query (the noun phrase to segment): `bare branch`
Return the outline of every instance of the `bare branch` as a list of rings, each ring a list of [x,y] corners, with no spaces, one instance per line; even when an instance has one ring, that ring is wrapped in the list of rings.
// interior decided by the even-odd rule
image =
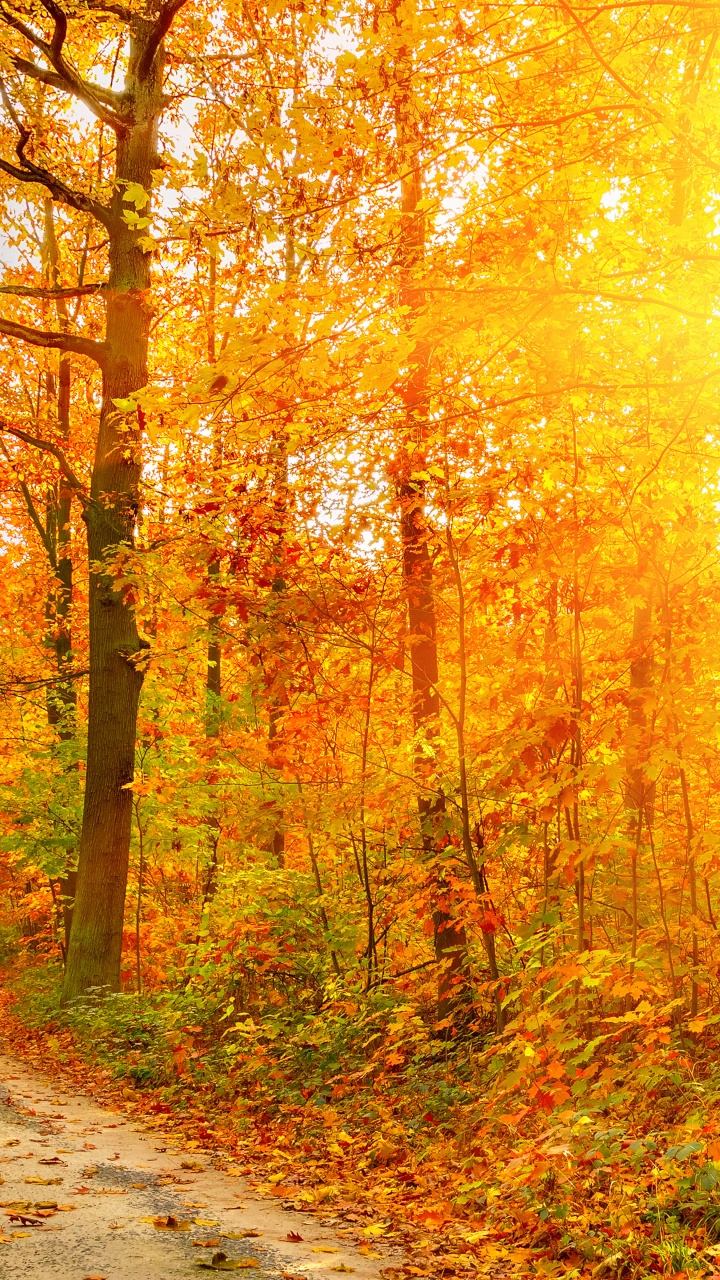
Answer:
[[[126,128],[126,122],[112,109],[120,100],[118,95],[103,87],[84,80],[79,73],[64,57],[63,48],[67,32],[67,17],[55,0],[41,0],[43,6],[52,18],[55,25],[51,44],[41,38],[24,22],[0,3],[0,20],[18,32],[45,56],[57,74],[57,78],[50,79],[50,73],[33,63],[19,57],[12,59],[18,69],[33,77],[71,94],[84,102],[93,113],[116,131],[122,133]]]
[[[2,318],[0,318],[0,334],[21,340],[38,347],[69,352],[85,356],[96,362],[102,370],[106,367],[109,355],[108,344],[95,341],[76,334],[40,330]]]
[[[65,670],[59,675],[44,679],[39,677],[35,678],[9,677],[0,682],[0,696],[5,697],[14,689],[30,692],[45,688],[55,684],[64,683],[82,678],[89,674],[89,669]]]
[[[104,282],[99,282],[76,286],[50,288],[46,287],[16,286],[8,285],[0,286],[0,295],[7,295],[43,299],[59,299],[77,297],[100,292],[108,287]]]
[[[146,79],[150,72],[157,52],[175,17],[187,0],[169,0],[161,9],[158,17],[148,36],[144,51],[138,65],[137,72],[138,79],[142,81]]]
[[[58,460],[61,472],[71,487],[77,491],[81,497],[87,498],[85,487],[75,474],[67,460],[63,451],[52,442],[39,437],[35,437],[19,428],[10,427],[6,422],[0,420],[0,430],[42,451],[49,453]]]

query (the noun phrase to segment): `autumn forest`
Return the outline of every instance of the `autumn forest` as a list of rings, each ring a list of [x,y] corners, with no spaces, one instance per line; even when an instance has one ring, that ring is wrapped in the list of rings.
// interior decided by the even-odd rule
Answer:
[[[720,454],[720,4],[453,2],[449,0],[231,0],[5,0],[0,6],[0,693],[0,950],[5,1028],[15,1050],[81,1069],[135,1109],[184,1107],[201,1138],[319,1211],[358,1212],[402,1253],[379,1264],[384,1276],[711,1275],[720,1264]]]

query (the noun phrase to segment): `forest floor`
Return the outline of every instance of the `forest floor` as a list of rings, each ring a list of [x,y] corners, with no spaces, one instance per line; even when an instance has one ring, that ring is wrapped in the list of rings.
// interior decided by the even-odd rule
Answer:
[[[538,1088],[504,1073],[494,1098],[480,1072],[468,1077],[468,1048],[426,1041],[417,1070],[389,1070],[398,1057],[386,1033],[369,1037],[362,1023],[360,1053],[350,1043],[330,1068],[305,1066],[295,1081],[287,1067],[287,1040],[252,1045],[242,1066],[229,1073],[222,1065],[222,1030],[152,1019],[152,1004],[137,1010],[129,996],[101,1002],[75,1025],[13,972],[0,977],[0,1131],[0,1275],[3,1280],[173,1280],[208,1270],[244,1270],[258,1280],[325,1280],[349,1272],[361,1280],[550,1280],[720,1279],[720,1094],[716,1042],[671,1041],[670,1032],[644,1027],[635,1039],[614,1031],[598,1063],[577,1067],[571,1096],[554,1107],[538,1104]],[[136,1030],[153,1031],[143,1050],[132,1049]],[[552,1086],[557,1068],[536,1058]],[[323,1089],[311,1087],[313,1072],[328,1079]]]
[[[315,1216],[285,1210],[259,1196],[245,1182],[218,1169],[210,1154],[197,1152],[197,1143],[184,1143],[179,1135],[132,1124],[127,1117],[78,1091],[70,1073],[48,1077],[25,1067],[16,1057],[0,1056],[0,1272],[5,1280],[101,1280],[176,1280],[209,1270],[242,1270],[258,1280],[297,1277],[331,1280],[338,1274],[354,1272],[358,1280],[376,1280],[381,1262],[362,1255],[348,1235]]]

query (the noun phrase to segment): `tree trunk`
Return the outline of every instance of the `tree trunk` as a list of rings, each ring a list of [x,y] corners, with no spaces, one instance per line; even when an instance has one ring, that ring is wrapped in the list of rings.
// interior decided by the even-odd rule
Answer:
[[[157,164],[157,127],[162,104],[162,42],[147,59],[152,27],[139,18],[133,25],[125,99],[130,105],[127,131],[118,136],[115,191],[111,208],[106,338],[109,351],[103,373],[102,407],[86,519],[90,568],[89,612],[90,663],[86,786],[74,916],[63,994],[66,1002],[92,987],[119,990],[124,908],[128,872],[137,714],[143,675],[139,660],[147,643],[139,639],[133,602],[116,586],[110,562],[115,551],[133,544],[140,474],[140,428],[135,415],[119,411],[116,403],[146,385],[150,317],[150,256],[141,248],[141,236],[123,215],[133,207],[123,203],[130,182],[149,193]]]
[[[272,853],[278,868],[284,867],[286,846],[284,804],[277,792],[281,787],[283,719],[288,709],[288,694],[279,670],[280,663],[276,661],[274,677],[269,693],[268,708],[268,765],[271,776],[276,780],[271,835],[265,845],[266,851]],[[274,558],[275,564],[272,583],[272,608],[280,601],[286,590],[284,575],[284,557],[288,526],[289,471],[288,434],[292,419],[292,409],[279,405],[285,419],[272,438],[272,465],[274,496],[274,519],[275,533]],[[298,268],[293,223],[290,219],[285,228],[284,242],[285,254],[285,286],[287,292],[293,291],[298,274]],[[299,158],[299,145],[296,138],[295,156]]]
[[[55,587],[47,601],[48,643],[53,647],[58,678],[57,684],[48,686],[47,709],[48,724],[56,728],[60,742],[72,741],[76,734],[76,716],[77,698],[74,680],[66,678],[72,654],[70,616],[73,598],[73,566],[70,551],[70,527],[72,492],[58,471],[58,478],[48,495],[46,514],[47,551],[55,579]],[[48,395],[56,400],[57,427],[64,446],[70,441],[71,360],[69,353],[60,353],[57,388],[52,375],[48,374]],[[52,199],[46,198],[44,205],[44,231],[43,254],[45,272],[50,288],[59,285],[59,254],[55,230]],[[77,878],[76,870],[70,864],[60,879],[60,898],[62,907],[64,942],[63,959],[67,960]],[[59,297],[55,303],[61,330],[67,331],[69,324],[67,301]],[[68,853],[67,864],[75,862],[76,850]],[[77,770],[73,764],[73,776],[77,780]]]
[[[221,629],[217,618],[214,614],[209,625],[206,668],[206,717],[205,722],[206,738],[213,740],[219,739],[222,719],[222,672]],[[212,810],[206,821],[207,842],[210,856],[204,883],[200,917],[200,929],[206,911],[216,892],[221,828],[216,795],[209,780],[209,793]],[[213,366],[216,362],[217,260],[215,247],[209,261],[207,320],[207,345],[208,363]],[[223,449],[219,426],[215,424],[213,430],[212,453],[212,490],[214,493],[223,458]],[[208,584],[211,590],[219,585],[221,568],[220,556],[213,551],[208,563]],[[209,775],[213,775],[213,768],[210,764]],[[196,946],[200,940],[199,931]]]
[[[416,741],[415,770],[420,789],[418,807],[422,845],[426,861],[433,866],[434,885],[432,913],[435,955],[439,966],[438,989],[438,1014],[441,1022],[452,1018],[461,988],[466,987],[466,934],[463,924],[455,918],[450,908],[449,888],[442,863],[442,842],[445,814],[445,796],[436,779],[433,745],[439,729],[438,652],[432,561],[428,544],[429,534],[425,508],[425,482],[417,475],[424,470],[424,445],[428,432],[428,382],[430,351],[428,340],[420,337],[411,358],[411,371],[403,392],[405,410],[404,439],[398,466],[398,495],[400,503],[403,577],[408,609],[408,635],[412,681],[412,717]],[[412,60],[409,45],[398,51],[395,114],[401,178],[401,218],[399,244],[402,278],[399,301],[411,328],[420,320],[425,304],[425,293],[417,278],[425,253],[425,217],[420,207],[422,184],[420,161],[420,139],[411,107]],[[394,11],[396,25],[402,21],[398,10]]]
[[[625,805],[628,817],[629,831],[632,917],[631,956],[636,958],[639,929],[640,889],[639,883],[643,822],[651,831],[654,821],[655,785],[646,778],[646,770],[649,760],[651,729],[648,724],[646,700],[653,684],[654,666],[651,629],[652,619],[652,589],[648,580],[649,559],[645,553],[640,553],[638,561],[638,576],[644,597],[643,602],[634,608],[632,650],[630,673],[628,732],[626,755]]]

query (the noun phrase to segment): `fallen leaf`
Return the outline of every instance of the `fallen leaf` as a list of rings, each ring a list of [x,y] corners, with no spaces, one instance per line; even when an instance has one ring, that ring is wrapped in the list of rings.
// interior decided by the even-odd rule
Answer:
[[[299,1233],[294,1231],[289,1231],[286,1236],[286,1240],[292,1242],[299,1242],[303,1241],[303,1237]]]
[[[205,1167],[200,1161],[181,1160],[181,1169],[190,1171],[199,1172],[204,1171]]]
[[[247,1230],[230,1233],[222,1233],[222,1239],[233,1239],[256,1238],[261,1236],[263,1232],[253,1229],[249,1229]]]
[[[329,1246],[315,1246],[312,1251],[315,1253],[319,1252],[322,1253],[336,1253],[341,1251],[337,1249]]]
[[[194,1264],[200,1268],[225,1271],[233,1270],[254,1268],[260,1266],[259,1260],[254,1258],[235,1260],[237,1259],[229,1259],[222,1251],[218,1251],[210,1261],[199,1261]]]
[[[212,1247],[216,1248],[221,1242],[221,1238],[211,1239],[212,1240],[202,1241],[194,1240],[190,1243],[195,1247],[207,1248]]]
[[[52,1157],[40,1158],[38,1162],[43,1165],[51,1165],[67,1167],[67,1163],[56,1156]]]
[[[60,1185],[63,1181],[62,1177],[45,1179],[40,1177],[27,1177],[23,1180],[27,1184],[31,1184],[47,1186],[54,1185]]]
[[[158,1215],[153,1217],[146,1217],[141,1219],[142,1222],[152,1223],[157,1230],[182,1231],[190,1230],[190,1221],[179,1220],[172,1215],[162,1216]]]
[[[341,1273],[350,1273],[355,1271],[355,1268],[347,1266],[343,1263],[342,1263],[337,1266],[334,1266],[330,1268],[331,1271]]]
[[[211,1220],[201,1219],[195,1218],[193,1221],[195,1225],[203,1227],[217,1226],[220,1225],[218,1220]]]
[[[134,1189],[146,1189],[147,1184],[143,1183],[134,1183],[130,1185]]]

